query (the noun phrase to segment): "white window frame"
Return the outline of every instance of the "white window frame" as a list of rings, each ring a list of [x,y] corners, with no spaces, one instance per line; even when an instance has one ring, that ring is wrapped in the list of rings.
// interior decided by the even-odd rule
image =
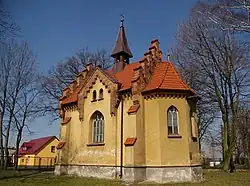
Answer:
[[[94,117],[92,121],[92,142],[95,143],[103,143],[104,141],[104,119],[103,115],[102,115],[99,113],[97,113]]]
[[[167,125],[168,135],[179,135],[179,112],[177,108],[173,106],[169,107],[169,108],[167,112]],[[175,128],[174,122],[173,115],[174,112],[176,112],[176,117],[177,117],[176,121],[177,127],[177,131],[176,133],[174,128]],[[171,115],[171,123],[169,123],[169,118],[168,118],[169,116],[169,112]],[[173,131],[169,132],[169,128],[171,125],[172,130]]]

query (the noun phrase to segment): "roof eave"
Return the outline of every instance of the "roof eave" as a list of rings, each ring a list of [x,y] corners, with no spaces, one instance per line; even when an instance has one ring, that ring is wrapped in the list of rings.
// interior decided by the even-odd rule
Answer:
[[[145,94],[155,92],[163,91],[166,92],[173,92],[177,93],[182,92],[187,93],[191,93],[192,97],[193,96],[197,95],[195,94],[190,90],[176,89],[167,89],[157,88],[153,88],[155,89],[143,90],[142,93]]]

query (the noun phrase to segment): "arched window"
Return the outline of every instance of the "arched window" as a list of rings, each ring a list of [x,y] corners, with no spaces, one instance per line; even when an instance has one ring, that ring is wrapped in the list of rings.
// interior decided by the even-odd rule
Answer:
[[[95,91],[94,89],[92,97],[93,95],[92,100],[93,101],[97,100],[96,99],[96,89]]]
[[[104,141],[104,119],[103,115],[99,112],[98,111],[94,113],[91,118],[92,122],[92,142],[95,143],[103,143]]]
[[[167,120],[168,130],[168,134],[179,134],[179,124],[178,111],[176,107],[172,106],[168,109],[167,116]]]
[[[103,98],[103,89],[100,89],[99,92],[99,100],[102,100]]]

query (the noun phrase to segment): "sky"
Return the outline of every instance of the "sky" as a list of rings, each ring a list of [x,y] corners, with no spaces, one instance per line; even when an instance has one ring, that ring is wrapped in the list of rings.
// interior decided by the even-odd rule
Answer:
[[[196,0],[128,0],[38,0],[3,0],[3,5],[10,13],[13,19],[21,27],[22,31],[19,39],[27,41],[31,49],[36,53],[40,71],[45,73],[58,62],[64,60],[68,57],[73,55],[83,48],[87,47],[92,51],[99,49],[104,49],[110,53],[115,42],[120,23],[120,14],[124,14],[124,24],[129,45],[134,57],[130,61],[135,61],[143,57],[149,46],[151,40],[158,38],[160,42],[160,46],[163,53],[167,54],[170,48],[174,45],[175,37],[178,28],[178,24],[188,19],[189,11],[195,5]],[[30,127],[34,134],[30,135],[25,131],[23,141],[29,140],[33,138],[54,135],[58,136],[60,124],[56,122],[51,125],[48,124],[48,118],[40,118],[33,122]]]

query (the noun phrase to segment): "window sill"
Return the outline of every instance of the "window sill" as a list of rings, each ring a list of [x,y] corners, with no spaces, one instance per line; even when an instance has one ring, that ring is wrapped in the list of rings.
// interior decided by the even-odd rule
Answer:
[[[87,146],[104,146],[106,144],[104,143],[89,143],[91,144],[87,144]]]
[[[182,136],[173,134],[169,134],[168,137],[169,138],[182,138]]]
[[[96,102],[98,100],[93,100],[90,102]]]

